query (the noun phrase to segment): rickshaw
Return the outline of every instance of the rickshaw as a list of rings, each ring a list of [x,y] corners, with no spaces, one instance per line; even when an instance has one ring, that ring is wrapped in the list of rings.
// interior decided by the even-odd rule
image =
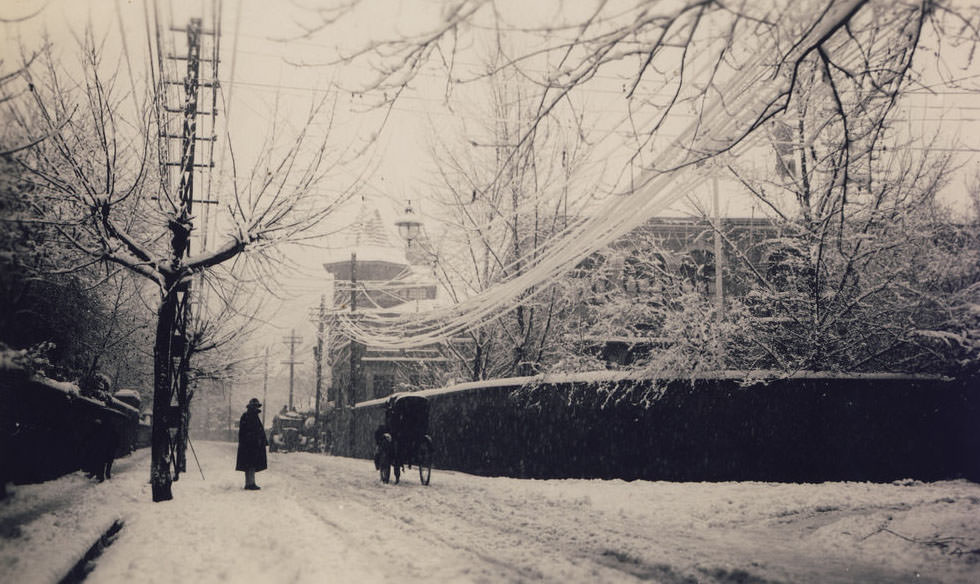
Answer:
[[[427,486],[430,481],[433,455],[432,439],[428,434],[429,410],[429,402],[424,396],[408,393],[398,393],[388,397],[385,409],[385,423],[376,429],[375,434],[376,449],[374,458],[376,467],[380,472],[380,478],[383,483],[388,483],[393,469],[395,483],[399,482],[403,466],[417,466],[421,483]]]

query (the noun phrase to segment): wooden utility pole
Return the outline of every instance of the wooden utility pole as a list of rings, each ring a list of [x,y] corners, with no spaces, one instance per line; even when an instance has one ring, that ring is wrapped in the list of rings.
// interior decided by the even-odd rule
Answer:
[[[283,338],[283,342],[289,344],[290,348],[290,356],[288,361],[282,361],[281,364],[288,364],[290,368],[289,383],[289,398],[288,407],[291,412],[294,408],[294,368],[295,364],[301,364],[303,361],[295,361],[295,345],[302,342],[302,337],[295,336],[295,329],[292,328],[291,335]]]
[[[267,408],[267,397],[268,375],[269,347],[267,346],[265,350],[264,370],[263,389],[263,398],[262,402],[265,407],[262,412],[262,418],[263,428],[265,425],[265,411]]]
[[[151,480],[153,501],[158,502],[172,499],[171,483],[186,467],[185,453],[189,420],[188,370],[193,341],[189,335],[191,314],[190,281],[173,274],[164,281],[164,294],[158,312],[158,322],[154,344],[154,368],[156,375],[154,382],[153,419],[151,434]],[[194,182],[197,129],[201,26],[201,19],[191,19],[185,30],[187,36],[186,75],[182,81],[161,79],[161,83],[183,85],[183,108],[164,108],[182,115],[182,132],[178,135],[161,128],[160,139],[179,139],[181,144],[179,160],[165,162],[167,167],[178,167],[179,185],[176,195],[175,217],[171,220],[170,255],[173,262],[180,263],[189,255],[193,225]],[[175,451],[175,460],[170,459],[171,451]],[[171,462],[174,472],[171,477]]]
[[[222,381],[222,388],[227,394],[227,414],[225,432],[229,441],[234,441],[235,437],[232,428],[232,391],[228,387],[226,383]]]
[[[187,74],[184,81],[185,101],[181,146],[180,179],[178,194],[189,222],[193,215],[195,162],[197,129],[201,19],[190,19],[186,30],[188,47],[187,62]],[[178,427],[175,438],[176,442],[174,468],[174,480],[178,479],[180,473],[186,471],[186,449],[189,426],[189,411],[188,376],[193,343],[190,336],[192,314],[191,293],[192,282],[188,281],[185,285],[177,317],[175,336],[182,340],[177,352],[177,374],[174,379],[178,415]],[[187,257],[191,252],[191,244],[189,236],[183,254]]]
[[[349,393],[342,406],[353,405],[356,399],[360,360],[358,344],[352,335],[350,341],[350,374]],[[357,285],[356,262],[356,252],[352,251],[351,255],[350,306],[351,317],[353,321],[357,308],[357,300],[356,289]]]
[[[322,394],[322,369],[324,338],[325,314],[326,309],[325,302],[325,295],[321,295],[319,309],[317,331],[317,343],[314,349],[315,362],[316,366],[315,377],[316,382],[314,419],[317,427],[317,438],[319,438],[320,420],[320,405]]]

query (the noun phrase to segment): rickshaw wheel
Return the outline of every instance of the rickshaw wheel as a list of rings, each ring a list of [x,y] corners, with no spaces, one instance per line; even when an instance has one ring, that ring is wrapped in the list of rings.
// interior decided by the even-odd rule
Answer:
[[[432,457],[432,449],[431,444],[428,440],[424,440],[419,444],[418,455],[418,465],[420,480],[423,485],[429,485],[431,477]]]

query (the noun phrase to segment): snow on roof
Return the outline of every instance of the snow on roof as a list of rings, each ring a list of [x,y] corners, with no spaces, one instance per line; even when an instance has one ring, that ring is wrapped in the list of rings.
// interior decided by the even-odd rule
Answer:
[[[628,380],[687,380],[710,379],[741,381],[745,380],[762,383],[779,379],[805,379],[898,380],[929,381],[948,381],[952,378],[935,375],[900,373],[841,373],[826,371],[803,371],[788,375],[780,371],[764,370],[753,371],[727,370],[700,373],[695,376],[687,375],[672,376],[664,374],[654,377],[646,373],[602,370],[594,371],[492,379],[473,382],[464,382],[444,387],[421,390],[415,393],[426,397],[430,397],[480,389],[509,388],[547,384],[574,383],[607,383]],[[355,407],[372,407],[386,402],[387,397],[357,403]]]
[[[132,389],[120,389],[113,394],[114,397],[124,398],[127,397],[133,397],[137,398],[141,400],[141,395],[139,391]]]
[[[559,383],[565,381],[597,381],[605,378],[614,379],[627,378],[627,373],[602,371],[594,372],[552,376],[533,376],[491,379],[473,382],[464,382],[445,387],[422,390],[413,393],[427,397],[454,393],[478,389],[505,388],[543,383]],[[389,397],[385,397],[358,403],[355,407],[368,407],[385,403]]]
[[[285,418],[300,419],[304,418],[304,415],[296,411],[289,411],[285,412],[277,413],[277,417],[281,418]]]
[[[369,261],[382,261],[391,263],[400,266],[404,266],[408,264],[403,250],[399,248],[389,246],[367,245],[362,244],[351,249],[356,252],[358,264]],[[350,262],[350,254],[349,250],[345,250],[344,254],[325,262],[329,264]]]
[[[23,368],[21,364],[17,362],[17,358],[23,354],[23,351],[17,351],[10,349],[0,349],[0,370],[22,370]]]
[[[367,246],[372,246],[386,248],[394,248],[385,225],[378,209],[369,209],[364,206],[349,236],[350,242],[354,247]]]
[[[80,396],[80,391],[78,387],[75,383],[62,381],[58,381],[38,375],[34,375],[33,380],[48,387],[69,395]]]
[[[93,406],[100,407],[104,407],[105,403],[93,397],[87,396],[79,395],[73,398],[75,399],[87,402]]]
[[[398,362],[421,363],[431,363],[435,362],[440,363],[447,362],[449,358],[441,357],[429,357],[407,356],[380,356],[378,357],[361,357],[361,362]]]
[[[361,210],[354,222],[350,224],[344,241],[343,254],[336,254],[337,258],[327,262],[329,264],[347,261],[351,251],[356,252],[358,262],[371,261],[384,261],[404,266],[409,264],[406,255],[404,245],[393,243],[378,209],[370,209],[365,206]]]
[[[614,342],[630,344],[661,343],[670,342],[669,338],[665,337],[622,336],[583,335],[577,338],[587,342],[603,342],[610,343]]]
[[[358,312],[364,314],[376,314],[380,315],[403,314],[422,313],[445,307],[446,303],[438,299],[420,299],[418,300],[411,300],[385,308],[359,309]]]
[[[114,409],[126,411],[138,417],[140,415],[140,411],[136,408],[114,397],[110,397],[110,405],[112,405]]]

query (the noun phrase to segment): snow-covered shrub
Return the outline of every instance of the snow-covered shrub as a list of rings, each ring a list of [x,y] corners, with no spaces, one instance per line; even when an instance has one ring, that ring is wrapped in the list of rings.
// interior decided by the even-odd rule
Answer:
[[[54,344],[50,342],[42,342],[25,349],[15,350],[0,342],[0,369],[25,371],[27,375],[44,375],[54,369],[48,358],[48,354],[54,348]]]
[[[108,403],[112,397],[111,392],[112,383],[108,376],[102,373],[94,373],[79,380],[78,384],[82,395],[86,397],[90,397]]]

